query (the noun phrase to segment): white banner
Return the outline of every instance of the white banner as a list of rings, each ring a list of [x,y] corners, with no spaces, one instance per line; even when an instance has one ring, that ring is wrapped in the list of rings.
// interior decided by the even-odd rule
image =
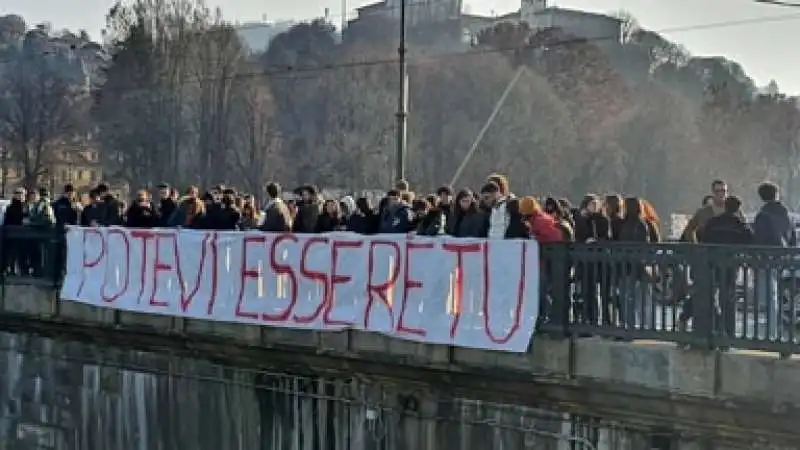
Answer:
[[[319,235],[202,231],[161,229],[92,228],[71,227],[67,234],[67,272],[61,292],[62,299],[129,311],[211,320],[318,330],[360,329],[423,342],[525,353],[533,334],[539,305],[539,250],[536,241],[407,237],[403,235],[366,236],[349,233],[332,233]]]

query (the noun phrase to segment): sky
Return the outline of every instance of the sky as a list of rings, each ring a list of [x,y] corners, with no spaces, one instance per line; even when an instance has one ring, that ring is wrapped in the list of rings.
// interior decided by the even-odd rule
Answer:
[[[643,27],[661,32],[671,40],[683,44],[693,55],[712,56],[724,56],[740,63],[757,84],[763,86],[774,78],[783,92],[800,95],[800,9],[759,4],[752,0],[550,0],[556,6],[605,13],[626,10],[633,14]],[[106,13],[115,0],[0,0],[0,14],[14,13],[23,16],[29,23],[50,22],[55,29],[86,29],[94,37],[99,37]],[[258,21],[265,16],[269,21],[290,19],[301,20],[322,16],[328,7],[332,21],[340,23],[343,9],[351,14],[355,8],[378,0],[346,0],[345,9],[341,0],[207,0],[207,5],[220,7],[227,20],[245,22]],[[502,14],[519,8],[520,0],[464,0],[471,13]]]

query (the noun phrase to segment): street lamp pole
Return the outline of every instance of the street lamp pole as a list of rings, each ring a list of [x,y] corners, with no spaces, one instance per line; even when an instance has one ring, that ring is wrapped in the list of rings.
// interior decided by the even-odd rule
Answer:
[[[396,114],[397,126],[395,173],[396,180],[405,179],[407,146],[408,93],[408,78],[406,56],[407,51],[406,44],[406,0],[400,0],[400,41],[398,49],[399,65],[399,77],[398,106]]]

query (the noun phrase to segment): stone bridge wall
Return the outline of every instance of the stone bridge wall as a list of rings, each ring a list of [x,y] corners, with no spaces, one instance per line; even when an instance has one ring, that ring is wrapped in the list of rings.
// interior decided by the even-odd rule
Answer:
[[[490,448],[552,450],[637,450],[645,447],[648,437],[645,433],[523,406],[493,404],[480,401],[416,395],[413,387],[378,383],[357,377],[341,378],[303,377],[214,364],[204,360],[113,348],[22,334],[0,332],[0,450],[88,450],[105,449],[124,450],[163,449],[230,450],[247,449],[288,450],[482,450]]]
[[[427,345],[392,339],[378,334],[357,332],[323,333],[125,313],[57,300],[54,290],[29,286],[5,286],[0,307],[0,330],[27,336],[36,335],[97,344],[90,354],[98,365],[119,359],[151,358],[142,367],[168,374],[179,370],[203,375],[202,365],[193,366],[182,359],[224,362],[230,366],[304,375],[331,380],[354,379],[393,392],[374,404],[393,409],[399,393],[436,401],[426,405],[447,422],[466,422],[462,414],[452,419],[454,408],[441,406],[467,398],[473,401],[514,404],[536,411],[559,411],[575,417],[603,417],[610,429],[624,422],[624,429],[637,429],[649,433],[659,430],[690,440],[705,436],[719,447],[724,442],[749,443],[744,448],[770,449],[766,442],[800,442],[797,420],[800,415],[800,362],[756,354],[703,352],[682,350],[669,345],[647,345],[592,339],[549,339],[537,336],[530,354],[511,354]],[[163,398],[164,392],[230,392],[213,401],[184,408],[163,406],[197,414],[232,403],[246,404],[245,395],[232,388],[175,389],[181,382],[173,380],[160,382],[144,381],[149,394],[127,393],[120,397],[132,408],[131,398]],[[108,386],[134,386],[136,377],[111,371]],[[436,426],[436,433],[426,432],[427,443],[440,438],[446,426]],[[87,350],[58,350],[51,354],[86,355]],[[246,385],[251,398],[254,379],[226,385]],[[185,439],[198,439],[206,431],[196,431]],[[120,406],[110,406],[106,416],[114,415]],[[198,419],[191,419],[201,429],[210,428]],[[217,409],[219,417],[229,417],[227,410]],[[238,369],[219,372],[233,377]],[[157,420],[145,411],[143,420]],[[116,356],[102,356],[111,349]],[[152,353],[171,356],[155,358]],[[469,441],[487,442],[475,437]],[[519,411],[508,416],[519,418]],[[15,369],[3,372],[13,375]],[[131,350],[150,351],[143,354]]]

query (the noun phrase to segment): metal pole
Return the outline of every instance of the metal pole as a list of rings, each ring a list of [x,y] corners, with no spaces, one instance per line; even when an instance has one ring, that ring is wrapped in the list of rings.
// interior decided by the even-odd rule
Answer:
[[[406,165],[407,142],[408,94],[408,80],[406,56],[406,0],[400,0],[400,41],[398,49],[399,63],[399,77],[398,106],[396,114],[397,126],[395,173],[396,180],[405,179]]]
[[[0,158],[2,158],[2,170],[0,182],[0,196],[5,199],[6,195],[6,191],[7,169],[7,147],[3,146],[0,150],[3,153],[0,153]]]
[[[475,140],[464,158],[455,173],[450,183],[450,186],[455,186],[463,171],[473,156],[488,129],[500,111],[507,98],[525,70],[525,66],[520,66],[511,81],[509,82],[501,96],[495,105],[494,109],[478,134]]]

